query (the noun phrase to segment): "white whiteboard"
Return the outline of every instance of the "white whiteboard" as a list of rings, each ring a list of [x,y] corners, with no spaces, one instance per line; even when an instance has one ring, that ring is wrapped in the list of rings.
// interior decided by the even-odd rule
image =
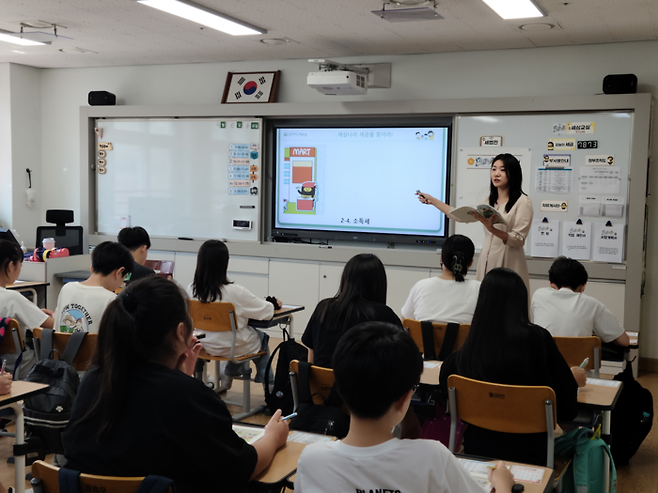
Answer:
[[[234,240],[259,241],[262,149],[261,144],[262,121],[256,118],[242,119],[215,118],[209,119],[96,119],[96,204],[97,234],[115,234],[119,231],[122,217],[130,216],[131,226],[142,226],[153,236],[190,238],[194,239],[219,238]],[[233,220],[249,221],[252,229],[235,229]],[[103,157],[100,143],[112,144]],[[98,163],[105,159],[105,173],[101,175]]]
[[[612,224],[627,224],[628,205],[630,198],[628,194],[633,114],[628,112],[585,112],[577,113],[460,116],[456,117],[456,169],[452,174],[455,185],[451,206],[476,205],[489,193],[489,168],[474,169],[466,165],[465,155],[479,148],[483,154],[496,154],[506,152],[529,157],[525,161],[521,159],[523,174],[522,190],[533,200],[534,218],[563,221],[574,221],[578,219],[595,223],[604,223],[611,219]],[[600,195],[617,195],[625,202],[623,216],[618,218],[579,215],[579,201],[583,193],[579,192],[579,176],[581,169],[592,168],[585,165],[587,157],[594,155],[614,155],[614,169],[619,170],[619,193]],[[570,165],[572,169],[571,185],[569,191],[564,193],[553,193],[536,190],[537,172],[544,167],[544,157],[548,155],[566,154],[570,156]],[[476,249],[480,250],[484,237],[483,227],[478,223],[455,224],[455,232],[469,236],[474,242]],[[549,143],[563,142],[571,139],[581,141],[597,141],[597,147],[586,149],[549,149]],[[569,204],[566,212],[540,211],[541,200],[554,200],[565,201]],[[569,131],[561,126],[572,122],[595,123],[586,133]],[[485,136],[500,136],[503,140],[503,147],[480,146],[480,138]],[[526,254],[530,252],[529,241],[526,241]]]

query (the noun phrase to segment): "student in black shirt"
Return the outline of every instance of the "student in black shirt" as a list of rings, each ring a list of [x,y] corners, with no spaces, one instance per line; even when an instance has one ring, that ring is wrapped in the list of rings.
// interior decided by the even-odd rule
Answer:
[[[147,231],[143,227],[137,226],[135,227],[127,227],[120,230],[117,239],[118,242],[130,250],[134,260],[133,271],[126,280],[126,285],[133,281],[150,276],[155,275],[155,271],[144,265],[147,259],[148,251],[151,246],[150,238]]]
[[[301,340],[309,349],[309,361],[318,366],[331,368],[332,357],[339,339],[348,329],[360,323],[374,321],[389,322],[401,327],[400,319],[391,308],[386,305],[387,282],[385,269],[379,258],[372,254],[359,254],[350,259],[343,269],[338,293],[334,297],[323,300],[318,304],[308,323]]]

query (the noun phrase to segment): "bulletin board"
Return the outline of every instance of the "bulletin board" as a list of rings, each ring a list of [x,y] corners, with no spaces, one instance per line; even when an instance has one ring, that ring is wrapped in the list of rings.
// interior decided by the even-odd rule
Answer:
[[[96,222],[98,234],[114,235],[125,225],[142,226],[153,236],[193,239],[218,238],[234,240],[258,241],[260,228],[261,162],[262,120],[257,118],[135,119],[112,119],[100,118],[95,121],[95,138]]]
[[[488,197],[491,158],[500,153],[509,152],[520,160],[523,172],[523,190],[532,200],[535,221],[525,245],[526,255],[539,258],[554,258],[560,254],[574,258],[619,263],[623,263],[628,214],[630,161],[634,113],[625,111],[609,112],[456,116],[456,157],[453,178],[455,185],[452,207],[482,204]],[[479,223],[455,224],[455,232],[471,237],[478,249],[482,246],[484,231]]]

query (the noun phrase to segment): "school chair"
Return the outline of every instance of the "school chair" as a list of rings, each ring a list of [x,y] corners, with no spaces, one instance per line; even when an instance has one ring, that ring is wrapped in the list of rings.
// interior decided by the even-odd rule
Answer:
[[[601,341],[597,336],[581,337],[562,337],[554,336],[553,338],[560,352],[570,367],[579,367],[585,358],[589,358],[587,365],[583,368],[587,371],[593,371],[594,378],[599,378],[599,372],[601,364]]]
[[[21,333],[20,326],[17,320],[13,319],[7,318],[4,324],[6,330],[5,334],[0,343],[0,355],[14,355],[18,356],[25,348]]]
[[[237,324],[234,305],[229,302],[217,302],[203,303],[197,300],[190,300],[189,309],[195,329],[207,332],[232,332],[232,340],[230,348],[230,357],[212,356],[203,347],[196,358],[204,362],[202,378],[206,384],[206,361],[215,361],[215,372],[217,385],[219,383],[220,371],[220,361],[230,361],[237,364],[243,364],[267,354],[265,350],[256,353],[235,357],[235,345],[237,333]],[[243,399],[242,403],[224,400],[226,403],[243,407],[243,412],[233,416],[233,420],[237,421],[261,412],[266,407],[263,405],[251,408],[250,397],[251,369],[249,366],[248,373],[236,378],[243,380]]]
[[[157,276],[166,278],[173,277],[174,270],[174,266],[175,262],[173,261],[147,260],[146,259],[144,266],[150,268],[154,270]]]
[[[406,329],[413,339],[426,360],[442,360],[462,346],[467,336],[470,329],[470,324],[455,324],[431,323],[433,330],[423,332],[422,326],[424,322],[411,319],[404,319],[402,325]],[[426,343],[428,347],[428,351],[424,351]],[[431,344],[433,339],[433,351]]]
[[[333,369],[312,365],[309,376],[309,382],[308,382],[313,403],[319,405],[323,405],[328,399],[335,382],[335,378]],[[298,378],[299,374],[299,360],[292,360],[290,363],[290,373],[289,373],[293,397],[294,409],[295,411],[300,403],[300,390]]]
[[[87,333],[77,354],[71,364],[77,372],[87,371],[91,363],[96,351],[98,334],[94,333]],[[53,345],[54,359],[62,359],[71,335],[70,333],[59,332],[55,331],[53,334]],[[34,328],[33,333],[36,354],[40,360],[48,357],[48,355],[41,355],[41,341],[43,328]]]
[[[513,433],[547,433],[547,467],[554,469],[554,431],[556,424],[556,397],[552,388],[541,386],[519,386],[488,383],[452,374],[448,379],[449,399],[451,422],[449,448],[454,454],[457,422],[458,419],[475,426],[498,432]]]
[[[125,493],[136,493],[146,478],[142,477],[120,477],[104,476],[81,473],[78,478],[79,487],[79,491],[84,492]],[[32,476],[41,480],[42,493],[59,493],[60,489],[60,479],[59,474],[60,468],[54,465],[38,460],[32,466]],[[155,478],[159,487],[146,490],[154,493],[172,493],[173,489],[170,480],[157,476],[147,476],[148,479]],[[67,489],[71,489],[70,485]]]

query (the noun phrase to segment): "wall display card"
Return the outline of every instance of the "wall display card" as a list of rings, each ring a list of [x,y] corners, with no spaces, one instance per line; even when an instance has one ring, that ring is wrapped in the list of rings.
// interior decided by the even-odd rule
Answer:
[[[622,196],[604,196],[602,199],[602,215],[606,217],[612,217],[619,218],[623,217],[624,208],[625,202],[625,198]]]
[[[589,260],[591,257],[591,237],[592,223],[586,222],[579,224],[576,222],[564,221],[562,228],[562,255],[575,259],[582,260]]]
[[[614,166],[614,154],[599,154],[595,155],[586,155],[585,165],[590,166]]]
[[[552,193],[566,194],[571,192],[573,179],[573,169],[569,167],[568,168],[560,169],[538,168],[535,174],[535,191],[541,192]]]
[[[503,145],[503,137],[501,136],[484,136],[480,137],[480,146],[487,147],[485,146],[490,146],[499,147]]]
[[[609,226],[603,223],[598,223],[594,225],[593,234],[593,243],[592,260],[613,263],[621,263],[623,260],[624,224],[618,224]]]
[[[465,161],[467,169],[474,169],[491,168],[493,159],[498,153],[493,151],[489,154],[481,153],[474,154],[469,152]]]
[[[530,253],[532,257],[551,258],[555,258],[558,256],[559,234],[559,221],[555,220],[544,222],[540,220],[533,220],[531,228],[531,249]]]
[[[598,141],[596,140],[579,140],[577,143],[577,149],[597,149],[598,147]]]
[[[608,167],[593,167],[581,167],[579,177],[579,192],[586,194],[607,194],[616,195],[620,193],[621,173],[619,168],[614,166]]]
[[[576,149],[576,138],[571,138],[569,139],[552,139],[548,141],[547,148],[548,151],[572,150]]]
[[[595,195],[581,195],[579,198],[579,216],[592,216],[599,217],[601,214],[601,210],[602,200],[601,196]]]
[[[540,203],[540,210],[543,212],[568,212],[568,200],[542,200]]]
[[[595,122],[571,122],[566,124],[566,134],[591,134],[595,133]]]
[[[571,161],[571,154],[543,154],[543,163],[544,167],[549,168],[565,168],[570,167]]]

